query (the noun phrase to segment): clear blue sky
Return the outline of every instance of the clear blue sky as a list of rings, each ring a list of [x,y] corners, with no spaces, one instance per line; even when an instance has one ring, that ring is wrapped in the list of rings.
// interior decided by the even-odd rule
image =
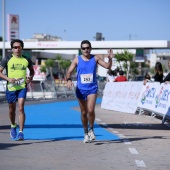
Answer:
[[[129,40],[131,33],[131,40],[170,40],[170,0],[84,0],[86,1],[80,0],[6,0],[6,14],[15,14],[19,15],[20,19],[20,39],[25,39],[32,38],[34,33],[39,33],[50,34],[54,36],[59,36],[66,40],[71,41],[80,41],[84,39],[93,40],[95,36],[96,32],[101,32],[106,40]],[[1,0],[0,9],[0,23],[2,23],[2,0]],[[2,36],[2,24],[0,24],[0,36]]]

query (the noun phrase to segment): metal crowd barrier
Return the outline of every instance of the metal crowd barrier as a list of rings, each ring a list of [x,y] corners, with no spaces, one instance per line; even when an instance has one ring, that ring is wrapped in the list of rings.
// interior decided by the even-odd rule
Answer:
[[[103,95],[103,91],[105,87],[106,83],[105,81],[98,81],[98,95],[102,96]]]
[[[35,80],[33,81],[29,84],[28,85],[27,99],[33,99],[31,100],[38,99],[46,99],[63,98],[74,98],[76,97],[75,93],[75,89],[76,83],[74,83],[75,85],[70,89],[68,89],[66,85],[66,81],[57,79],[59,80],[55,80],[55,82],[50,80]],[[6,101],[6,97],[5,93],[6,89],[6,83],[5,85],[3,81],[0,81],[0,101]],[[98,81],[98,95],[103,95],[103,90],[105,86],[105,82],[102,82]]]
[[[6,81],[2,81],[4,80],[0,81],[0,102],[6,102],[6,92],[5,94],[6,90]]]
[[[32,81],[28,86],[27,99],[47,99],[62,98],[75,97],[75,88],[73,87],[69,90],[66,86],[66,81],[60,80],[56,80],[55,82],[51,80],[42,80],[38,81]]]

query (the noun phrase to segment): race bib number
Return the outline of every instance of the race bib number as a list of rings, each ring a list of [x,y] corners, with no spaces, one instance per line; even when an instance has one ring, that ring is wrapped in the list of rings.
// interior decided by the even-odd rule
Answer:
[[[18,78],[20,79],[16,79],[15,83],[10,83],[9,86],[11,87],[15,86],[19,86],[24,83],[24,79],[22,78]]]
[[[81,79],[81,82],[82,84],[91,83],[93,82],[93,74],[82,74],[80,75]]]

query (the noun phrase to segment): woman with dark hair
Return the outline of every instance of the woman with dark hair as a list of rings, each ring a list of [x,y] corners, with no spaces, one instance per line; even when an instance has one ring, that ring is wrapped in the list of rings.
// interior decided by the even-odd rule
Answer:
[[[170,81],[170,74],[169,72],[162,82],[169,83]],[[168,62],[168,67],[170,70],[170,59]]]
[[[153,77],[155,82],[160,82],[160,84],[163,80],[163,71],[162,64],[160,62],[156,62],[155,67],[155,75]]]
[[[155,75],[151,78],[155,79],[152,81],[156,82],[158,82],[162,83],[163,79],[163,71],[162,64],[160,62],[156,62],[155,67]],[[144,85],[149,81],[151,80],[147,78],[146,79],[146,74],[145,76]],[[148,73],[147,75],[149,76]]]

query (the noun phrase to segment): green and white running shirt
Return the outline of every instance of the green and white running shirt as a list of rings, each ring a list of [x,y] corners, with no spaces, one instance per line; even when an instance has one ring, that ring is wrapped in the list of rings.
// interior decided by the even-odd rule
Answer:
[[[26,58],[23,56],[22,56],[18,58],[12,55],[12,56],[4,58],[0,64],[0,67],[5,68],[6,68],[8,78],[14,78],[18,81],[15,81],[15,83],[11,83],[9,82],[7,83],[7,87],[9,91],[14,91],[18,90],[23,89],[26,87],[26,78],[27,68],[28,68],[32,66],[32,62],[31,60]]]

